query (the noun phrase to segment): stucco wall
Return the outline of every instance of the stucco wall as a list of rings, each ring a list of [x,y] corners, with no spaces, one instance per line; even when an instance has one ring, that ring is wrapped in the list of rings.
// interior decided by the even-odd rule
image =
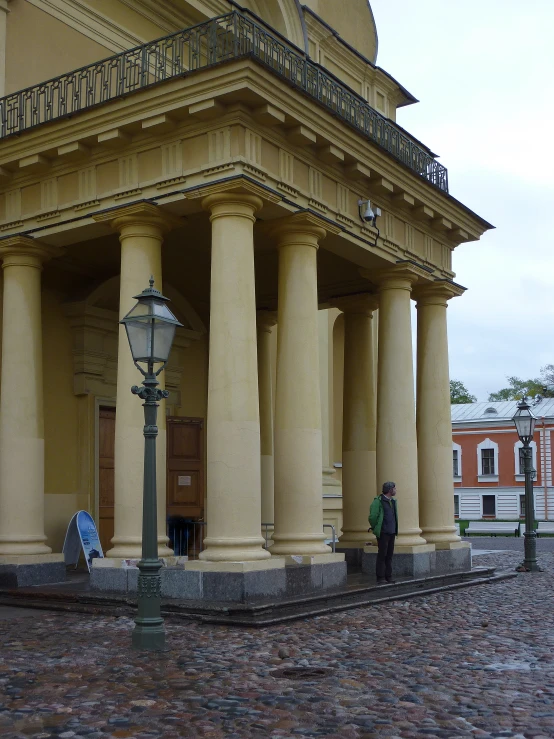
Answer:
[[[318,15],[329,25],[338,32],[344,40],[371,61],[375,61],[377,49],[377,35],[372,15],[367,0],[347,0],[347,12],[345,12],[345,3],[334,0],[302,0],[304,4]]]
[[[46,80],[108,56],[113,52],[65,24],[51,15],[36,7],[26,0],[11,0],[10,5],[10,12],[7,17],[6,59],[6,94]]]

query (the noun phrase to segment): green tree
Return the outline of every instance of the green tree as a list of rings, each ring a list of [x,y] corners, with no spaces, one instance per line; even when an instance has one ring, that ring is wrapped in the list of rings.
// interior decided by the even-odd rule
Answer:
[[[450,380],[450,390],[451,404],[463,404],[476,402],[476,396],[471,395],[463,383],[458,380]]]
[[[543,390],[545,383],[541,377],[524,380],[514,376],[507,376],[508,386],[498,391],[489,394],[488,401],[499,401],[520,400],[523,396],[532,397],[538,394],[545,395]]]
[[[546,397],[554,397],[554,364],[548,364],[541,368],[541,380],[543,384],[547,389],[545,393]]]

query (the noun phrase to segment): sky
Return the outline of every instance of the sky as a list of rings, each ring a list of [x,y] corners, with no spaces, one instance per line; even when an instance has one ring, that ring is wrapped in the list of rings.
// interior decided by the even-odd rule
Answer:
[[[456,282],[468,288],[466,294],[449,302],[448,321],[451,378],[461,380],[478,400],[487,400],[489,393],[507,386],[506,377],[513,375],[526,379],[539,376],[541,367],[554,362],[554,97],[552,93],[554,72],[554,0],[371,0],[379,38],[378,63],[421,102],[398,110],[398,123],[440,155],[440,160],[448,169],[451,194],[495,227],[478,241],[459,245],[452,256]]]

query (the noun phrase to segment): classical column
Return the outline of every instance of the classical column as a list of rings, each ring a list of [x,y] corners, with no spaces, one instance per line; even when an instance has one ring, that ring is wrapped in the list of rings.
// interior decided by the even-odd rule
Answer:
[[[61,555],[51,555],[51,549],[47,546],[44,528],[44,433],[41,302],[41,271],[43,262],[59,254],[60,250],[39,243],[27,237],[15,236],[0,242],[0,256],[4,273],[0,415],[0,563],[17,560],[17,554],[21,562],[57,560]]]
[[[278,299],[278,334],[275,420],[275,529],[271,553],[279,555],[309,555],[328,554],[331,549],[324,543],[321,477],[322,461],[321,403],[319,383],[317,266],[317,253],[319,241],[326,233],[313,218],[302,217],[286,219],[276,230],[279,250]]]
[[[109,558],[140,558],[142,550],[142,510],[144,439],[143,434],[144,414],[141,402],[131,392],[131,387],[139,383],[140,375],[132,360],[125,328],[120,324],[118,341],[117,396],[115,431],[114,510],[114,532],[111,549],[105,554]],[[96,216],[96,220],[107,221],[118,232],[121,245],[119,319],[126,315],[136,302],[134,297],[147,287],[151,275],[157,288],[163,291],[162,280],[161,251],[164,233],[170,228],[170,222],[156,205],[141,203]],[[166,522],[166,450],[165,401],[161,401],[158,412],[157,467],[158,540],[160,557],[172,556],[173,552],[167,547]],[[160,387],[164,387],[162,373],[159,377]]]
[[[270,558],[269,552],[262,548],[264,542],[260,531],[261,505],[260,420],[258,392],[253,228],[256,213],[262,206],[261,198],[235,191],[205,197],[203,207],[209,211],[212,230],[208,401],[207,422],[207,506],[208,536],[204,541],[206,548],[199,557],[206,563],[241,562],[246,563]]]
[[[427,542],[435,544],[436,549],[449,549],[464,546],[455,530],[454,521],[454,500],[452,464],[452,434],[447,331],[447,300],[463,291],[452,286],[436,283],[417,290],[417,425],[419,488],[419,513],[423,536]]]
[[[341,488],[341,481],[337,478],[335,469],[333,465],[334,461],[333,446],[334,437],[333,432],[333,343],[332,339],[335,310],[319,310],[318,315],[319,337],[319,372],[321,403],[322,431],[322,488],[323,496],[328,502],[333,498],[340,498],[342,493]]]
[[[259,396],[260,420],[261,481],[261,522],[272,525],[268,527],[262,526],[262,534],[265,538],[267,527],[267,537],[268,545],[272,543],[274,515],[274,465],[273,432],[273,399],[271,365],[271,336],[272,328],[276,323],[276,317],[273,313],[266,311],[259,311],[257,315],[258,386]]]
[[[397,267],[372,277],[379,285],[379,325],[377,403],[377,487],[379,491],[384,481],[395,481],[398,490],[399,532],[396,551],[410,552],[412,548],[422,547],[427,543],[421,536],[418,513],[418,475],[413,362],[410,305],[411,288],[418,277],[407,268]]]
[[[332,303],[344,312],[344,357],[342,475],[343,517],[342,535],[339,540],[340,546],[347,548],[362,548],[370,537],[368,533],[368,519],[369,507],[376,494],[376,405],[374,368],[373,313],[378,304],[375,295],[366,294],[337,299]]]

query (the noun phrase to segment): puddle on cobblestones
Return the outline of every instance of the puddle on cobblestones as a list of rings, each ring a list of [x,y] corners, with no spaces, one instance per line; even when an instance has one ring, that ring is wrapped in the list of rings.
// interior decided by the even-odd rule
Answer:
[[[296,680],[303,680],[310,681],[316,679],[322,679],[330,675],[332,672],[332,668],[308,667],[291,667],[271,671],[269,674],[273,677],[278,678]]]
[[[472,671],[489,671],[493,672],[510,671],[538,671],[541,669],[541,665],[536,662],[520,661],[509,661],[507,662],[503,662],[484,664],[479,664],[468,662],[464,662],[460,664],[461,667]]]
[[[508,662],[504,663],[495,663],[487,665],[481,669],[492,671],[530,671],[537,670],[539,666],[535,663],[525,662]]]

